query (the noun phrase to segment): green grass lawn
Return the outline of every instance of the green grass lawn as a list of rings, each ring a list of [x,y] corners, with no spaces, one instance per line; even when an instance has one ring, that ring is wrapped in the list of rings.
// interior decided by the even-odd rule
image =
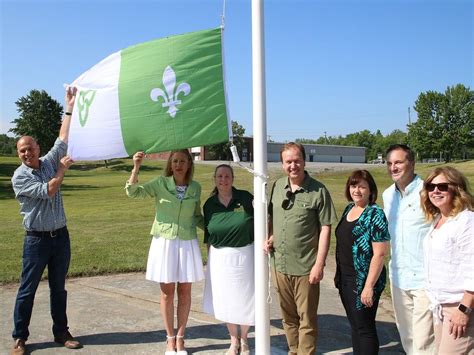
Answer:
[[[134,200],[127,197],[123,188],[131,170],[131,159],[113,160],[106,169],[103,163],[85,164],[75,164],[67,173],[62,188],[72,247],[72,257],[69,276],[80,276],[145,270],[150,238],[149,233],[154,216],[154,204],[151,199]],[[23,238],[24,233],[18,203],[14,198],[10,179],[19,163],[18,158],[0,157],[0,242],[0,284],[18,281],[20,276]],[[317,174],[317,178],[327,186],[332,195],[339,215],[346,204],[344,196],[344,187],[349,171],[329,172]],[[195,179],[203,186],[202,203],[206,199],[213,187],[213,165],[196,164]],[[140,172],[139,181],[144,182],[163,173],[164,161],[146,161]],[[236,167],[235,187],[253,191],[253,178],[247,171]],[[385,166],[371,168],[379,189],[379,195],[391,182],[386,173]],[[474,161],[452,164],[468,176],[472,186],[474,180]],[[434,164],[420,165],[416,169],[423,177],[433,168]],[[271,180],[282,174],[272,171]],[[199,236],[202,241],[202,231],[199,230]],[[204,261],[206,255],[202,247]]]

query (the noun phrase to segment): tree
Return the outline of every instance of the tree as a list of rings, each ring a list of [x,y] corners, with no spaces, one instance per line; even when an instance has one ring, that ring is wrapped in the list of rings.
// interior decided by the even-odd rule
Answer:
[[[384,153],[387,147],[385,142],[385,138],[381,132],[380,130],[377,130],[375,134],[373,136],[373,140],[371,145],[366,151],[366,158],[369,160],[373,160],[377,158],[379,153]]]
[[[9,137],[5,134],[0,134],[0,155],[15,155],[16,153],[16,141],[13,137]]]
[[[230,142],[221,143],[208,146],[208,151],[213,159],[220,160],[232,160],[232,154],[230,150],[230,146],[231,146]],[[242,156],[242,150],[245,143],[243,137],[245,133],[245,128],[240,125],[235,121],[231,121],[232,126],[233,142],[235,146],[236,146],[240,156]]]
[[[385,148],[381,151],[385,151],[390,145],[397,144],[407,144],[407,133],[404,132],[398,129],[396,129],[389,134],[385,137],[384,138],[384,142],[383,147]]]
[[[44,90],[31,90],[27,96],[22,97],[16,101],[17,109],[19,117],[12,121],[15,127],[8,130],[18,136],[28,135],[35,138],[41,148],[42,152],[48,152],[53,145],[58,135],[61,124],[61,119],[63,108],[60,103],[55,100]]]
[[[445,160],[449,162],[452,158],[461,158],[465,157],[467,151],[473,148],[474,144],[474,109],[473,105],[474,99],[474,92],[462,85],[461,83],[453,87],[448,87],[444,94],[438,92],[430,91],[420,94],[416,102],[414,107],[418,115],[418,120],[414,123],[408,126],[408,139],[414,150],[418,153],[420,158],[426,158],[438,156],[443,156]]]
[[[408,126],[408,139],[414,151],[416,151],[419,158],[425,158],[437,156],[440,151],[440,146],[443,128],[442,125],[442,115],[443,107],[445,106],[443,94],[433,91],[429,91],[419,95],[414,107],[418,114],[418,118],[417,121]]]
[[[316,140],[304,138],[296,138],[295,141],[295,143],[306,144],[320,144],[322,143],[318,143]]]
[[[447,107],[445,120],[447,124],[446,131],[446,135],[443,141],[446,156],[449,161],[451,151],[456,158],[465,158],[467,150],[474,147],[474,92],[460,84],[453,87],[448,87],[445,93]]]

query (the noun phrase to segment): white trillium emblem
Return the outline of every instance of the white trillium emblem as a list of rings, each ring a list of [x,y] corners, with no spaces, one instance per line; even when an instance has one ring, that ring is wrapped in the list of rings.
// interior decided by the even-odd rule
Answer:
[[[165,88],[166,92],[159,88],[155,88],[151,90],[150,94],[150,98],[154,101],[158,101],[161,96],[164,102],[163,101],[162,107],[169,107],[167,112],[173,119],[178,111],[177,105],[181,104],[181,100],[178,99],[179,94],[182,93],[186,96],[190,93],[191,89],[190,85],[184,82],[179,84],[176,88],[176,75],[173,69],[169,66],[167,66],[164,71],[163,76],[163,84]]]

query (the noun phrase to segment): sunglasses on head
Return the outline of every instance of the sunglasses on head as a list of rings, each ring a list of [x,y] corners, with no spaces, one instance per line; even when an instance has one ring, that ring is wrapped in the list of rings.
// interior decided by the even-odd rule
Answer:
[[[433,192],[437,187],[440,192],[445,192],[449,190],[449,183],[440,183],[436,184],[432,183],[428,183],[425,185],[425,189],[430,192]]]
[[[286,197],[282,202],[282,208],[286,210],[292,207],[293,203],[293,197],[296,193],[289,190],[287,190],[286,193]]]

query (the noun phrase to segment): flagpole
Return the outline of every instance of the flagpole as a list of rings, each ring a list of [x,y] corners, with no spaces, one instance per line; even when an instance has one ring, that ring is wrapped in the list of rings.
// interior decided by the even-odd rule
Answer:
[[[255,174],[254,179],[254,199],[255,255],[255,354],[270,354],[270,326],[269,306],[267,302],[268,284],[268,258],[263,252],[263,247],[267,231],[266,188],[267,164],[266,119],[265,67],[264,44],[264,17],[263,0],[252,0],[252,65],[253,99],[253,153]]]

